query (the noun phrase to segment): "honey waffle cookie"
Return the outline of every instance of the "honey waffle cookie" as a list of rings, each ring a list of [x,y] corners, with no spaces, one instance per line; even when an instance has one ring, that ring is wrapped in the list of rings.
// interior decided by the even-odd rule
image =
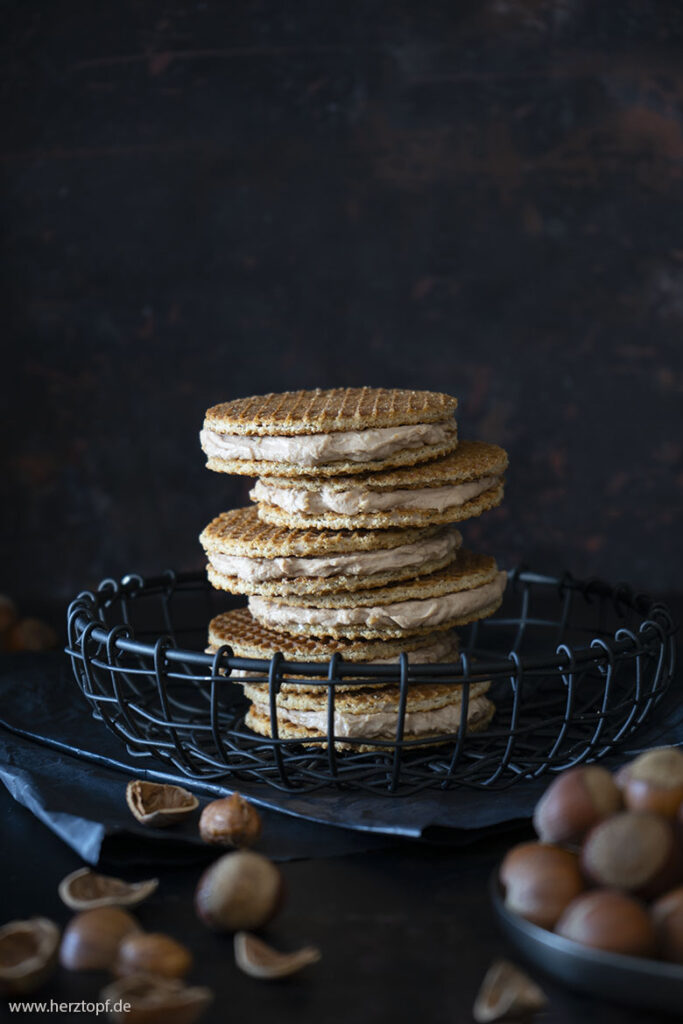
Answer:
[[[461,549],[453,563],[444,569],[426,576],[377,588],[352,592],[338,592],[315,595],[294,595],[283,597],[249,596],[249,608],[253,616],[265,626],[292,634],[354,639],[365,638],[386,639],[420,634],[467,624],[493,614],[500,605],[506,582],[506,573],[498,571],[495,559]]]
[[[400,691],[397,685],[349,692],[336,693],[334,715],[335,749],[369,751],[381,749],[371,741],[396,739]],[[461,685],[444,684],[414,684],[407,692],[404,731],[404,740],[419,740],[421,745],[429,745],[436,737],[457,733],[461,725],[463,708]],[[279,738],[298,739],[304,742],[327,736],[327,693],[316,696],[310,693],[279,693],[276,705]],[[484,695],[490,686],[488,682],[470,683],[467,711],[468,732],[487,728],[496,708]],[[244,722],[254,731],[265,736],[272,736],[270,714],[266,691],[246,684],[245,689],[252,702]],[[361,743],[348,743],[349,739],[368,741]]]
[[[231,647],[234,656],[267,661],[279,651],[287,662],[321,662],[320,678],[327,677],[327,664],[334,653],[339,654],[347,663],[398,664],[400,654],[405,651],[411,664],[431,664],[457,662],[459,655],[458,636],[451,632],[437,632],[411,638],[387,640],[363,640],[331,639],[323,641],[310,636],[288,634],[266,628],[253,618],[246,607],[222,613],[212,619],[209,625],[207,653],[214,653],[223,646]],[[309,690],[319,694],[320,686],[310,682],[308,677],[284,683],[282,689]],[[337,692],[368,684],[350,680],[336,685]],[[241,681],[247,673],[233,672],[231,677]],[[255,673],[249,673],[247,678],[256,678]],[[295,677],[285,676],[289,681]]]
[[[375,388],[346,388],[340,389],[288,392],[241,399],[216,405],[207,411],[200,439],[209,468],[217,471],[253,476],[263,473],[287,477],[305,474],[321,476],[353,474],[395,466],[418,464],[448,453],[457,446],[457,428],[454,418],[457,399],[438,392]]]
[[[456,522],[475,517],[501,503],[504,490],[503,476],[508,464],[507,453],[497,445],[468,440],[460,442],[455,452],[433,461],[400,469],[392,469],[351,477],[330,477],[320,480],[313,477],[297,478],[262,476],[250,493],[250,498],[258,503],[258,516],[265,522],[300,529],[381,529],[395,527],[416,527],[440,523]]]
[[[379,531],[292,529],[261,522],[254,506],[225,512],[213,520],[201,534],[200,539],[209,560],[207,570],[210,581],[217,588],[236,593],[271,595],[313,595],[341,589],[348,591],[381,586],[433,572],[453,562],[462,537],[453,527],[433,526],[406,529],[398,528]]]

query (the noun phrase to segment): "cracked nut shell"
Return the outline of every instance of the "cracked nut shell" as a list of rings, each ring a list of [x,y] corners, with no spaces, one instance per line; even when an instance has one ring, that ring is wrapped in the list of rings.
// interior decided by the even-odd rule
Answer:
[[[128,783],[126,790],[126,801],[131,812],[140,823],[154,827],[165,827],[173,825],[185,819],[195,811],[199,804],[197,797],[183,787],[166,784],[160,784],[143,780],[134,780]]]
[[[137,883],[127,883],[120,879],[95,873],[86,867],[75,871],[65,877],[59,885],[58,893],[65,905],[74,910],[83,910],[106,906],[134,906],[149,897],[158,887],[158,879],[151,879]]]
[[[129,1009],[109,1010],[109,1018],[116,1024],[194,1024],[213,1000],[213,993],[206,987],[188,987],[181,981],[143,973],[139,973],[118,980],[104,988],[99,998],[113,1006],[127,1004]]]
[[[245,973],[256,978],[266,980],[274,980],[289,976],[320,960],[322,955],[316,947],[305,947],[290,953],[282,953],[272,948],[252,934],[241,931],[234,936],[234,951],[236,964]]]
[[[262,829],[261,817],[253,806],[236,791],[231,796],[213,801],[205,806],[200,816],[199,827],[200,836],[205,843],[241,848],[253,846],[260,837]]]
[[[0,928],[0,995],[13,995],[29,993],[40,987],[53,973],[57,963],[60,935],[59,927],[47,918],[34,917],[30,919],[10,922]]]

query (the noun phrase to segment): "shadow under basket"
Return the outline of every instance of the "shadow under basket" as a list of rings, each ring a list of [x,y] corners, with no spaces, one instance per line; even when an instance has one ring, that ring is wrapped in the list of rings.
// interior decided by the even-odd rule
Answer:
[[[67,649],[77,681],[95,715],[118,736],[131,756],[160,761],[191,779],[261,782],[284,791],[310,792],[332,787],[398,796],[426,789],[506,788],[515,782],[605,756],[646,721],[672,681],[674,665],[674,625],[667,607],[620,585],[614,587],[598,580],[580,581],[567,574],[560,578],[519,569],[511,571],[502,609],[497,615],[460,631],[462,655],[456,664],[412,665],[405,653],[392,665],[351,665],[335,654],[327,663],[286,662],[280,653],[266,661],[233,657],[227,646],[212,655],[204,654],[209,619],[227,607],[226,595],[212,589],[203,574],[167,572],[146,580],[138,575],[102,580],[96,592],[83,592],[69,605]],[[489,696],[497,710],[486,732],[458,731],[427,746],[403,736],[407,688],[422,683],[446,683],[462,689],[464,722],[471,683],[490,679]],[[333,737],[335,687],[362,679],[401,686],[395,739],[372,741],[381,751],[336,751]],[[284,675],[320,685],[327,693],[328,736],[304,745],[297,740],[277,738],[275,700]],[[243,724],[248,705],[241,686],[229,678],[232,670],[245,670],[269,685],[272,739],[257,735]],[[365,741],[344,739],[357,747]]]

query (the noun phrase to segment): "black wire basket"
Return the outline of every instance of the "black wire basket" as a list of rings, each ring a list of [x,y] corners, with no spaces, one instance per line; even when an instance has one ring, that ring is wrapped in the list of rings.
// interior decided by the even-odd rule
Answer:
[[[668,609],[623,585],[611,586],[599,580],[580,581],[567,574],[560,578],[518,569],[511,572],[501,612],[461,632],[461,659],[455,664],[413,665],[405,653],[392,665],[349,664],[336,654],[326,663],[287,662],[278,652],[268,661],[233,657],[227,646],[212,655],[204,653],[209,618],[226,608],[226,596],[211,589],[203,575],[168,572],[148,580],[136,575],[103,580],[96,592],[82,592],[68,607],[68,651],[79,686],[90,703],[94,717],[105,722],[135,758],[157,759],[191,779],[261,782],[280,790],[307,792],[333,787],[399,796],[431,788],[504,788],[518,781],[605,756],[643,724],[672,681],[674,666],[674,625]],[[461,722],[466,723],[471,684],[488,679],[496,713],[487,731],[478,733],[461,726],[457,733],[435,738],[430,746],[404,737],[406,698],[410,686],[444,681],[462,690]],[[335,750],[335,689],[342,683],[370,680],[401,687],[395,739],[372,741],[380,750]],[[285,676],[326,688],[328,736],[306,742],[278,737],[276,697]],[[257,735],[243,724],[248,705],[241,686],[229,677],[238,670],[268,684],[272,738]],[[344,738],[344,742],[359,748],[365,741]]]

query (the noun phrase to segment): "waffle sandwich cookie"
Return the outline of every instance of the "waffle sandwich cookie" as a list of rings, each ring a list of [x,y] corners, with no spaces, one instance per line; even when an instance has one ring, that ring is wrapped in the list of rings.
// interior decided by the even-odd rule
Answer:
[[[453,563],[444,569],[426,576],[377,588],[348,592],[280,597],[251,595],[248,604],[252,615],[266,627],[293,634],[352,639],[368,638],[387,639],[418,635],[465,625],[493,614],[500,606],[507,579],[506,573],[499,571],[493,558],[461,550]]]
[[[435,392],[376,388],[346,388],[340,389],[287,392],[241,399],[217,405],[207,411],[200,439],[210,470],[251,476],[270,475],[279,477],[320,476],[337,476],[421,463],[449,453],[457,447],[457,427],[454,417],[457,400],[451,396]]]
[[[351,591],[379,586],[427,574],[447,566],[453,561],[463,538],[454,527],[437,526],[410,529],[364,530],[339,530],[290,529],[261,522],[255,507],[248,507],[223,513],[212,521],[199,537],[208,559],[207,573],[214,587],[236,593],[275,595],[297,594],[313,595],[335,590]]]
[[[327,677],[327,666],[332,654],[338,654],[347,662],[398,665],[401,653],[405,651],[411,664],[455,663],[459,657],[458,637],[452,632],[444,631],[407,638],[386,640],[378,639],[319,639],[312,636],[287,634],[264,627],[245,609],[237,609],[217,615],[209,624],[209,643],[207,653],[214,653],[224,646],[229,646],[236,657],[264,660],[270,660],[275,652],[281,652],[287,662],[321,662],[320,678]],[[317,694],[321,692],[320,685],[299,677],[294,683],[291,676],[286,676],[281,691],[311,691]],[[370,685],[368,681],[361,683],[349,680],[336,684],[337,692]],[[239,680],[256,674],[232,672],[231,677]]]
[[[341,750],[371,751],[384,749],[371,742],[378,740],[390,741],[396,738],[400,693],[398,686],[385,686],[368,690],[336,693],[334,717],[335,748]],[[426,684],[413,685],[407,692],[404,726],[404,741],[419,741],[419,745],[430,745],[436,738],[457,733],[461,727],[463,714],[462,687],[452,684]],[[323,691],[318,694],[282,692],[278,695],[276,705],[279,736],[284,739],[296,739],[304,742],[327,737],[327,694]],[[467,731],[480,731],[488,726],[495,711],[494,705],[484,696],[489,686],[489,682],[471,683],[466,715]],[[245,684],[245,690],[252,703],[244,722],[254,731],[265,736],[272,736],[267,687]],[[362,743],[348,743],[349,739],[362,740]]]
[[[447,456],[424,464],[349,477],[331,477],[321,480],[311,477],[296,478],[261,476],[250,493],[250,498],[258,504],[258,516],[265,522],[297,529],[384,529],[394,527],[418,527],[432,524],[456,522],[475,517],[501,503],[504,489],[504,473],[508,464],[507,453],[499,446],[477,441],[460,441],[456,450]]]

